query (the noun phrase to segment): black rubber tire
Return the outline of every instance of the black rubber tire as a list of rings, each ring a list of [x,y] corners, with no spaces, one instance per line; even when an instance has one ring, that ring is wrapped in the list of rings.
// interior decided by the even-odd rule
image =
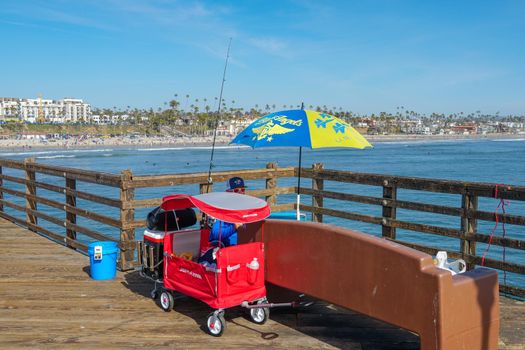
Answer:
[[[216,337],[221,337],[224,332],[226,328],[226,322],[224,317],[222,313],[215,315],[215,313],[211,313],[208,317],[206,323],[206,328],[209,334]]]
[[[160,305],[162,309],[166,312],[168,312],[172,310],[174,306],[174,299],[172,294],[168,291],[163,291],[160,295]]]
[[[262,325],[262,324],[266,323],[269,318],[270,311],[269,308],[262,307],[260,308],[253,308],[249,309],[249,315],[252,322]]]

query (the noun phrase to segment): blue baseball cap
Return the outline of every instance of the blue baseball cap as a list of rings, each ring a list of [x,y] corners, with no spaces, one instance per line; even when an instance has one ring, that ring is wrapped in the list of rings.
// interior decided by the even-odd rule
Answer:
[[[228,186],[227,190],[232,190],[238,188],[244,188],[246,187],[244,181],[241,177],[233,177],[229,179],[227,183]]]

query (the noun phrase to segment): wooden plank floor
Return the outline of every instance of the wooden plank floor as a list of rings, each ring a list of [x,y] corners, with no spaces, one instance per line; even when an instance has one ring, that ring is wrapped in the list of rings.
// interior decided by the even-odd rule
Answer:
[[[110,281],[94,281],[89,278],[89,258],[0,218],[0,349],[21,348],[58,349],[165,348],[169,349],[238,348],[364,349],[419,349],[419,341],[416,335],[354,313],[321,303],[304,310],[274,309],[266,325],[255,325],[245,318],[242,310],[228,310],[226,314],[227,329],[222,338],[214,338],[206,334],[202,326],[210,309],[204,304],[183,296],[177,296],[174,311],[166,314],[149,296],[152,284],[133,273],[119,273],[117,279]],[[502,298],[502,323],[500,349],[525,349],[525,306],[523,302]]]

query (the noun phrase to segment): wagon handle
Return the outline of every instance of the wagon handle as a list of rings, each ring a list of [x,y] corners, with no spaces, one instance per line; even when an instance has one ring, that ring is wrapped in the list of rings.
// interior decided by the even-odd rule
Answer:
[[[285,307],[290,307],[294,308],[301,307],[308,307],[314,304],[314,302],[313,301],[305,302],[298,302],[276,303],[266,303],[250,304],[246,301],[243,301],[240,306],[248,309],[257,308],[264,308]]]

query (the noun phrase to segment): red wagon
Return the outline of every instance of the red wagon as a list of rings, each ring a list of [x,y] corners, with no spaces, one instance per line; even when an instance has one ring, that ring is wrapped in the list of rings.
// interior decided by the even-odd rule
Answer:
[[[273,304],[267,304],[264,271],[264,244],[260,242],[247,243],[226,247],[214,247],[214,263],[204,265],[196,261],[209,247],[209,228],[197,230],[179,230],[171,232],[165,231],[163,235],[145,235],[145,244],[156,240],[158,244],[155,254],[160,260],[154,262],[152,256],[153,248],[143,251],[143,271],[156,267],[160,278],[156,280],[155,287],[151,296],[155,298],[160,294],[160,304],[164,311],[170,311],[174,305],[173,291],[177,291],[206,303],[215,310],[207,317],[206,327],[212,336],[221,336],[225,328],[224,310],[231,307],[240,306],[248,308],[251,320],[259,324],[265,323],[269,316],[269,309]],[[252,196],[226,192],[218,192],[192,196],[180,194],[164,197],[161,207],[166,213],[171,211],[175,212],[188,208],[196,208],[207,215],[219,220],[232,223],[250,223],[263,220],[270,215],[269,206],[265,201]],[[157,283],[162,286],[157,289]]]

